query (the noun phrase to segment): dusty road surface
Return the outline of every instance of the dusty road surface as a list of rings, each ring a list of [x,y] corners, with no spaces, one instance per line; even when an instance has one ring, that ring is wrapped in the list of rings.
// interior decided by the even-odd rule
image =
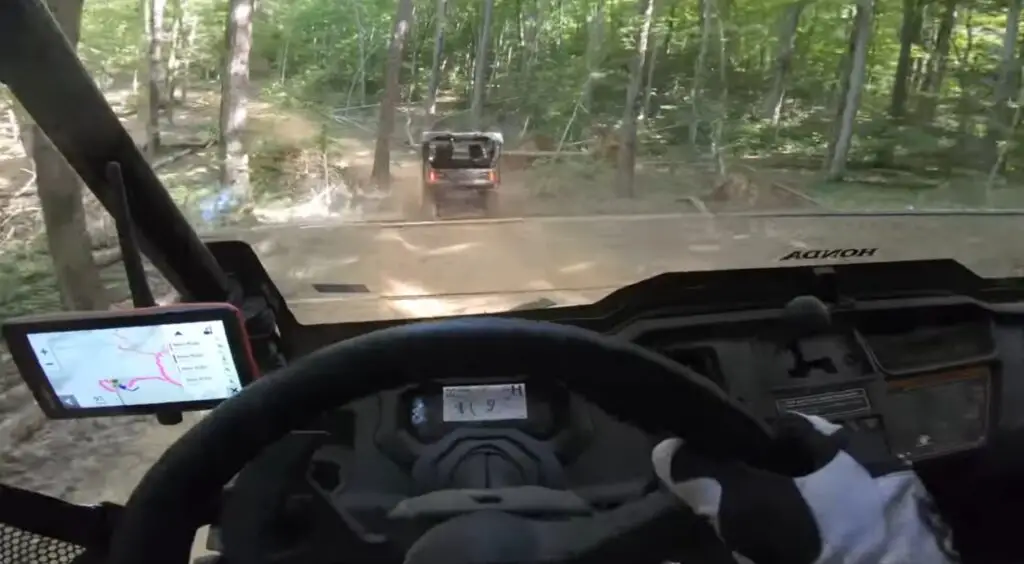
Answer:
[[[669,214],[643,217],[561,218],[455,221],[426,224],[350,224],[322,222],[221,233],[211,238],[242,238],[252,244],[300,321],[307,324],[401,317],[428,317],[500,311],[540,300],[558,305],[589,303],[624,285],[664,271],[780,266],[779,258],[796,249],[878,248],[868,261],[955,257],[985,276],[1004,276],[1020,271],[1024,254],[1015,243],[1021,225],[1019,217],[805,217],[789,218],[733,217]],[[2,454],[0,467],[8,481],[77,501],[108,499],[123,502],[150,463],[178,436],[184,427],[160,427],[147,420],[110,420],[49,422],[30,430],[0,427],[0,444],[17,445]],[[24,394],[4,401],[29,401]]]
[[[1020,229],[1020,216],[765,217],[670,214],[657,216],[621,216],[597,218],[550,218],[452,221],[443,223],[354,225],[321,223],[262,228],[220,236],[241,238],[252,244],[300,322],[308,324],[388,318],[426,317],[501,311],[540,300],[566,305],[592,302],[622,286],[662,272],[810,265],[816,261],[783,262],[778,259],[797,249],[877,248],[873,255],[846,261],[882,261],[953,257],[985,276],[1008,276],[1024,264],[1024,252],[1012,242]]]

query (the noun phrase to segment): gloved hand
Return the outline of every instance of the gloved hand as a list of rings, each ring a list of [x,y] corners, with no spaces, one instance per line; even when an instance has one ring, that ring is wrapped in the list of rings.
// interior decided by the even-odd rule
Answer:
[[[652,458],[655,470],[663,484],[699,514],[708,520],[739,563],[766,564],[946,564],[960,561],[952,546],[951,534],[937,513],[929,495],[909,464],[890,457],[862,451],[850,444],[850,432],[821,418],[787,413],[776,426],[780,448],[805,458],[810,467],[800,476],[780,475],[730,461],[713,460],[688,451],[681,439],[666,439],[653,450]]]

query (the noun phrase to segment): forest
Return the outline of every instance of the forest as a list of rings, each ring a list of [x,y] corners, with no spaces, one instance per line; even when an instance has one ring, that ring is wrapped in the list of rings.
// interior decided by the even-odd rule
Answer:
[[[422,131],[441,129],[502,131],[512,215],[578,215],[664,211],[711,213],[734,211],[1018,208],[1020,143],[1020,0],[773,0],[747,4],[729,0],[224,0],[46,0],[51,13],[165,184],[200,229],[332,216],[369,222],[401,215],[399,192],[419,189],[416,143]],[[5,118],[0,129],[0,246],[4,255],[0,301],[6,315],[48,307],[96,309],[118,302],[103,271],[118,260],[111,223],[7,91],[0,98]]]

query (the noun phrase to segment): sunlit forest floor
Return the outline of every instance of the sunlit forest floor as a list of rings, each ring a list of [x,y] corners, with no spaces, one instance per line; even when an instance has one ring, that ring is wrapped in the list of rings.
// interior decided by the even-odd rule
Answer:
[[[274,223],[323,218],[359,221],[402,219],[401,192],[419,189],[419,161],[400,122],[392,136],[392,193],[381,193],[368,186],[376,124],[376,108],[340,109],[304,107],[286,96],[269,91],[257,96],[250,104],[247,141],[249,148],[256,221]],[[731,155],[723,160],[730,180],[745,184],[743,201],[710,203],[711,211],[748,212],[794,211],[856,211],[985,208],[1024,208],[1024,191],[1000,181],[988,190],[986,175],[960,171],[954,177],[901,170],[852,170],[843,183],[821,181],[821,163],[804,155]],[[616,196],[614,163],[597,160],[568,147],[563,157],[505,163],[502,190],[509,205],[502,207],[507,215],[528,216],[701,212],[698,200],[706,203],[722,180],[712,159],[680,147],[658,147],[657,154],[639,154],[633,198]],[[153,160],[160,177],[197,228],[209,229],[225,223],[204,218],[203,207],[219,192],[216,135],[219,96],[215,84],[191,90],[188,101],[173,110],[173,121],[161,118],[164,151]],[[0,146],[0,185],[8,231],[0,233],[0,246],[14,225],[39,215],[33,192],[31,165],[18,146]],[[140,141],[144,135],[135,115],[128,110],[129,90],[110,90],[107,96],[132,134]],[[112,241],[109,222],[94,201],[89,206],[93,238],[103,247]],[[505,132],[511,154],[520,146],[519,132]]]
[[[639,154],[634,197],[616,196],[614,164],[587,156],[570,148],[560,157],[524,161],[507,157],[503,171],[503,214],[513,216],[582,216],[599,214],[694,213],[706,202],[713,212],[832,211],[906,211],[928,209],[1024,208],[1024,192],[1013,182],[996,181],[990,189],[985,174],[959,170],[953,175],[902,170],[851,169],[844,182],[822,182],[820,161],[801,155],[732,155],[724,160],[729,181],[745,184],[742,201],[709,202],[722,179],[712,159],[683,148],[659,147],[656,154]],[[286,96],[265,91],[250,104],[248,138],[255,210],[251,221],[277,223],[330,218],[349,221],[401,220],[403,192],[420,188],[419,159],[401,122],[392,134],[392,190],[386,194],[369,187],[376,124],[376,108],[339,109],[302,107]],[[156,159],[159,175],[196,226],[205,230],[224,223],[203,218],[203,207],[218,191],[217,147],[194,148],[215,138],[219,97],[215,88],[194,91],[186,105],[175,110],[173,124],[161,120],[167,154]],[[513,155],[523,142],[516,131],[506,132],[507,152]],[[115,102],[125,94],[112,93],[110,99]]]
[[[909,163],[900,163],[901,170],[852,169],[843,182],[822,182],[821,161],[802,155],[773,154],[765,155],[736,154],[725,159],[725,181],[711,158],[680,147],[658,147],[656,152],[638,154],[634,196],[617,196],[615,164],[569,148],[559,157],[524,160],[514,156],[530,138],[522,139],[517,131],[504,131],[507,143],[503,169],[503,215],[521,217],[703,212],[705,204],[712,212],[757,213],[815,211],[890,211],[982,209],[1024,209],[1024,190],[1019,189],[1021,180],[988,182],[985,174],[960,170],[951,175],[925,171],[911,172]],[[410,148],[400,124],[392,136],[392,192],[384,195],[364,188],[372,165],[374,137],[376,133],[376,111],[302,110],[264,101],[254,111],[252,164],[258,220],[272,223],[327,217],[358,221],[402,219],[402,191],[420,190],[420,164],[416,151]],[[742,183],[740,199],[715,202],[715,191],[725,183]],[[332,205],[322,205],[325,192],[335,195]],[[171,169],[161,176],[174,185]],[[466,215],[479,214],[479,210],[468,209]],[[184,192],[196,194],[194,185]]]

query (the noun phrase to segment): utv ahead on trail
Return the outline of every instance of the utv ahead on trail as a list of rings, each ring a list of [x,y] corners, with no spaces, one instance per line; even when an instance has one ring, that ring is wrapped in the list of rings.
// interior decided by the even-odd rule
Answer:
[[[421,141],[422,176],[421,189],[415,193],[412,211],[417,219],[439,219],[444,204],[458,200],[474,199],[487,216],[497,216],[500,179],[499,166],[503,137],[500,133],[484,132],[424,132]]]

